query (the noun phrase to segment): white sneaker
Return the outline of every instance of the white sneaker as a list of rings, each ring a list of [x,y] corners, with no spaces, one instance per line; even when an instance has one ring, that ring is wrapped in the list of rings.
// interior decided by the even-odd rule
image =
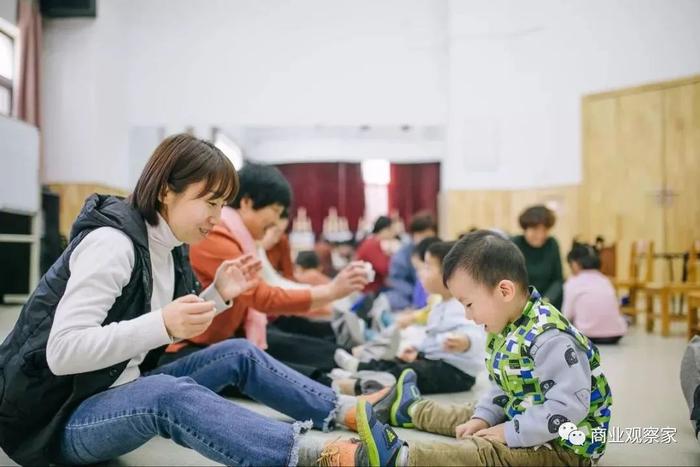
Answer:
[[[352,373],[356,373],[359,364],[359,360],[346,351],[342,349],[337,349],[334,354],[334,359],[336,363],[339,367]]]
[[[348,371],[341,368],[334,368],[329,374],[329,376],[332,380],[352,378],[354,374]]]
[[[401,342],[401,330],[396,326],[386,329],[392,329],[391,335],[389,337],[389,341],[384,353],[380,359],[387,360],[393,360],[397,356],[398,352]]]
[[[357,315],[352,312],[344,313],[344,317],[347,328],[350,335],[355,344],[356,345],[360,345],[365,343],[365,333],[366,325],[364,321],[360,319]]]
[[[373,381],[380,383],[384,387],[392,386],[396,384],[397,379],[393,374],[386,372],[367,370],[363,370],[358,372],[357,371],[357,376],[360,380],[361,384],[366,382]]]

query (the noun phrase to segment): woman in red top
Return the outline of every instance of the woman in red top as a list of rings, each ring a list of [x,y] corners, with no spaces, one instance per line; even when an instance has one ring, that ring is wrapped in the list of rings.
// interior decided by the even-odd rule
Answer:
[[[365,287],[364,292],[379,293],[386,285],[386,279],[388,276],[390,260],[392,252],[391,243],[396,241],[395,235],[391,219],[385,216],[380,216],[375,222],[372,233],[369,237],[362,242],[356,253],[356,259],[369,262],[372,266],[375,272],[375,279]]]

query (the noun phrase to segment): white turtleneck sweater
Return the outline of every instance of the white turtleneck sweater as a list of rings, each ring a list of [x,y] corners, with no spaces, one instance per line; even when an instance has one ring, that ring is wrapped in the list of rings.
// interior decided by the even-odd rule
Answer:
[[[70,276],[64,294],[57,307],[47,345],[46,356],[49,367],[54,374],[61,375],[81,373],[102,369],[129,359],[125,369],[111,387],[117,386],[131,381],[139,377],[140,373],[138,366],[144,359],[148,351],[171,342],[163,321],[162,308],[174,300],[175,274],[172,250],[182,244],[174,235],[166,221],[160,215],[158,226],[146,224],[152,272],[153,288],[150,310],[133,319],[102,325],[115,301],[129,281],[133,270],[135,258],[134,247],[128,236],[115,228],[107,227],[98,228],[87,235],[74,250],[69,261]],[[217,313],[227,309],[231,303],[225,303],[213,284],[200,294],[203,299],[215,301]]]

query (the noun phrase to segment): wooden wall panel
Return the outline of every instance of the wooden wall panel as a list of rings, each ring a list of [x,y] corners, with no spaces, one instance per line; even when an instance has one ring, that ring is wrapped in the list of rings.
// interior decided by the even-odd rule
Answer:
[[[617,99],[609,98],[584,103],[585,110],[582,117],[583,145],[582,183],[580,191],[579,216],[581,237],[591,242],[600,234],[609,242],[620,237],[621,222],[620,205],[611,204],[611,200],[617,200],[623,184],[619,182],[625,174],[618,165],[612,166],[609,162],[617,158]],[[602,208],[608,204],[608,209]]]
[[[49,188],[60,196],[59,230],[63,236],[69,237],[71,226],[83,207],[85,199],[94,193],[119,195],[126,196],[130,193],[125,190],[104,185],[95,184],[61,183],[59,184],[50,184]]]
[[[440,205],[440,236],[448,240],[454,239],[471,228],[498,228],[514,235],[522,232],[518,224],[518,216],[526,207],[536,204],[545,204],[557,212],[557,222],[551,233],[560,242],[562,260],[568,251],[573,237],[579,235],[578,208],[578,188],[574,186],[564,186],[560,187],[512,190],[451,190],[441,194]]]

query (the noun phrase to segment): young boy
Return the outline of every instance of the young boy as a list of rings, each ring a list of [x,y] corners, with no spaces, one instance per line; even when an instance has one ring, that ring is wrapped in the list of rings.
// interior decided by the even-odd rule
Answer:
[[[358,403],[357,426],[363,443],[337,442],[327,446],[321,456],[324,462],[346,462],[351,459],[377,465],[589,465],[604,453],[612,402],[611,390],[601,370],[598,350],[587,338],[571,325],[557,309],[545,302],[534,288],[529,288],[524,258],[514,244],[489,232],[477,231],[460,239],[443,261],[443,277],[450,291],[464,306],[468,316],[487,328],[486,362],[492,384],[491,390],[480,399],[475,408],[446,405],[420,399],[415,387],[415,374],[401,374],[398,385],[385,395],[391,410],[381,410],[388,403],[382,400],[373,408],[365,402]],[[384,424],[387,420],[395,426],[410,426],[464,440],[459,444],[435,443],[403,443],[389,427]]]
[[[432,308],[443,299],[437,294],[429,294],[424,288],[419,279],[414,284],[412,305],[415,309],[397,313],[396,318],[396,324],[403,329],[413,324],[426,325],[429,313]],[[424,269],[424,259],[428,249],[431,245],[442,241],[438,236],[432,236],[423,239],[415,246],[411,254],[411,262],[412,266],[417,272]]]
[[[347,352],[341,349],[336,350],[335,357],[336,363],[342,368],[351,372],[366,370],[389,372],[398,378],[405,368],[413,368],[418,376],[418,387],[424,393],[428,394],[467,391],[473,386],[476,376],[483,366],[485,335],[483,328],[465,317],[464,310],[458,301],[454,299],[443,283],[441,264],[442,260],[454,244],[453,242],[438,242],[433,244],[426,250],[424,267],[419,272],[420,279],[428,293],[438,294],[443,298],[442,302],[434,306],[428,317],[425,339],[416,347],[407,347],[398,358],[389,360],[372,360],[368,362],[361,362]]]

